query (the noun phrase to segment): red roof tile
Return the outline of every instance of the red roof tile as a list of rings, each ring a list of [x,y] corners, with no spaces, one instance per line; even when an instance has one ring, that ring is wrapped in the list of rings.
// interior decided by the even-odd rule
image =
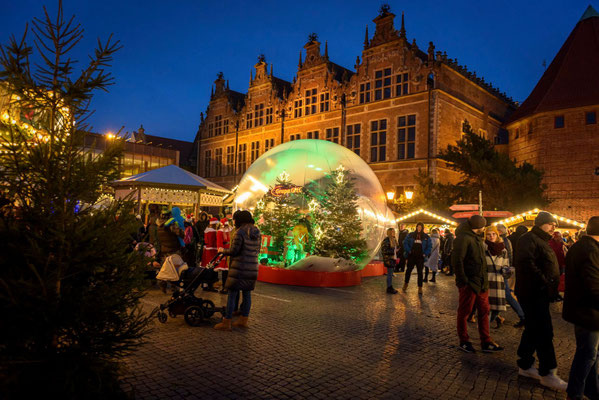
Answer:
[[[513,122],[536,113],[599,104],[599,14],[590,5],[571,33],[529,96],[511,116],[509,122]]]

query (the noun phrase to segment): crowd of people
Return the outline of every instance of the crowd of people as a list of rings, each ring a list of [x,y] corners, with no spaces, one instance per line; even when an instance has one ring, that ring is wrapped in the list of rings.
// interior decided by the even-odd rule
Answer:
[[[447,228],[441,238],[437,229],[432,229],[429,236],[425,231],[424,224],[418,223],[412,233],[400,224],[398,239],[393,228],[389,229],[381,247],[384,265],[387,269],[387,294],[399,293],[392,285],[394,273],[405,272],[403,290],[407,291],[412,271],[416,267],[418,292],[422,296],[424,283],[436,281],[436,273],[441,269],[449,276],[454,276],[458,290],[457,331],[460,350],[470,354],[476,352],[468,334],[468,322],[477,322],[482,351],[491,353],[505,350],[490,335],[490,324],[495,322],[498,329],[505,321],[501,314],[510,306],[520,319],[514,326],[523,329],[517,353],[518,375],[539,380],[542,385],[556,390],[567,391],[569,399],[599,399],[598,357],[599,339],[599,217],[591,217],[584,231],[580,231],[575,240],[570,235],[557,232],[558,221],[551,213],[541,211],[537,216],[531,229],[521,225],[510,235],[505,225],[488,225],[485,217],[474,215],[457,227],[454,235]],[[557,375],[557,363],[553,343],[553,327],[549,304],[563,300],[563,319],[575,325],[576,352],[574,356],[568,383]],[[538,370],[535,366],[535,353],[538,360]]]

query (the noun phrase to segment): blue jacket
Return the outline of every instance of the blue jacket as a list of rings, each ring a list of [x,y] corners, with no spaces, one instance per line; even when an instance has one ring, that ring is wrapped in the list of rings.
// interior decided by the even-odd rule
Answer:
[[[415,231],[408,234],[403,243],[404,253],[404,257],[407,258],[411,251],[416,237],[416,233]],[[430,256],[432,248],[432,241],[428,235],[422,232],[422,247],[424,258],[428,258]]]
[[[176,222],[178,226],[181,230],[185,229],[183,216],[182,218],[181,214],[181,210],[177,207],[173,207],[171,211],[172,218],[171,218],[165,223],[165,227],[171,226],[170,225],[174,222]],[[183,238],[178,237],[179,242],[181,246],[181,247],[185,247],[185,243],[183,239]]]

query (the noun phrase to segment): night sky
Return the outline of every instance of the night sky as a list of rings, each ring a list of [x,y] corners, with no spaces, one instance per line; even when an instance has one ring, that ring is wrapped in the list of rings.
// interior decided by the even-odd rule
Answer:
[[[297,70],[299,53],[311,32],[317,32],[324,52],[324,41],[328,41],[330,60],[352,70],[357,55],[361,55],[366,24],[372,37],[375,17],[382,2],[356,0],[334,1],[194,1],[108,0],[86,1],[64,0],[65,16],[75,15],[85,29],[85,37],[72,56],[83,61],[93,49],[97,38],[107,38],[111,32],[125,47],[115,56],[112,71],[116,80],[109,93],[99,92],[91,105],[97,111],[90,120],[94,131],[104,133],[124,127],[124,131],[136,130],[142,123],[148,134],[192,141],[209,100],[210,88],[221,70],[233,90],[246,93],[251,69],[262,52],[273,66],[275,76],[291,81]],[[402,10],[405,14],[408,40],[414,38],[424,52],[432,40],[438,50],[445,52],[516,100],[522,102],[528,95],[544,71],[543,60],[549,64],[589,4],[599,10],[598,0],[550,0],[537,2],[443,1],[422,0],[418,2],[389,1],[398,29]],[[22,35],[26,22],[43,15],[42,5],[46,5],[53,17],[57,1],[18,0],[4,1],[0,26],[0,43],[6,44],[11,34]]]

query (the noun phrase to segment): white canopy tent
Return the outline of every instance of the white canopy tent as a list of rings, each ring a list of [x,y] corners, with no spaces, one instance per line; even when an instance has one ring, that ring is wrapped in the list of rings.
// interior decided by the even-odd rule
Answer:
[[[121,179],[112,183],[115,190],[115,198],[119,199],[128,197],[137,200],[140,211],[143,204],[163,204],[171,206],[177,205],[194,206],[194,212],[197,212],[197,208],[202,206],[215,207],[223,206],[224,202],[233,192],[192,173],[182,169],[174,164]]]

